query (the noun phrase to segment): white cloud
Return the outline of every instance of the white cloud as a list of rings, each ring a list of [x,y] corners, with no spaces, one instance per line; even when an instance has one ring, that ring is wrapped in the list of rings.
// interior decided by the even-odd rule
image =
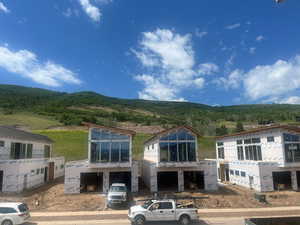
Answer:
[[[80,84],[81,82],[72,71],[50,61],[43,63],[38,60],[36,55],[30,51],[26,50],[15,51],[17,52],[12,51],[6,47],[0,47],[0,67],[1,67],[9,72],[18,74],[24,77],[29,78],[38,83],[49,86],[57,87],[62,85],[62,83]]]
[[[236,23],[236,24],[229,25],[225,27],[225,29],[232,30],[240,27],[242,25],[240,23]]]
[[[1,11],[5,13],[9,13],[11,11],[3,4],[5,3],[0,2],[0,11]]]
[[[226,89],[226,90],[231,89],[235,89],[239,88],[242,82],[243,76],[243,72],[240,70],[237,69],[230,73],[228,77],[221,77],[214,80],[213,83],[217,84],[217,85]]]
[[[250,55],[251,54],[255,54],[256,50],[256,47],[250,47],[249,50]]]
[[[181,35],[166,29],[158,29],[153,32],[147,32],[143,33],[143,37],[140,43],[139,50],[132,50],[132,51],[140,61],[145,68],[151,71],[151,73],[147,72],[146,75],[140,75],[136,77],[137,80],[143,83],[145,87],[143,91],[139,92],[139,98],[157,100],[185,100],[178,96],[182,90],[189,87],[202,88],[205,82],[204,78],[199,76],[205,73],[213,73],[216,69],[217,65],[207,63],[207,65],[203,64],[199,65],[199,71],[197,70],[190,35]]]
[[[199,66],[198,73],[202,75],[210,75],[214,73],[217,73],[219,71],[219,67],[216,64],[212,63],[203,63],[205,64],[200,64]]]
[[[82,8],[84,11],[93,21],[98,22],[100,21],[101,15],[100,9],[95,6],[91,3],[91,0],[79,0],[80,5],[81,3]]]
[[[139,94],[139,98],[147,100],[156,100],[175,101],[186,101],[182,98],[177,99],[176,97],[178,92],[179,91],[163,83],[158,79],[150,75],[143,74],[145,75],[139,75],[134,78],[137,80],[142,82],[146,85],[145,86],[144,90],[138,93]]]
[[[201,32],[201,31],[197,28],[195,32],[195,35],[200,38],[202,38],[207,35],[208,35],[208,32],[204,31]]]
[[[300,97],[298,96],[291,96],[289,97],[281,100],[277,103],[284,104],[300,104]]]
[[[290,93],[295,90],[300,88],[300,56],[299,55],[287,61],[279,60],[272,65],[261,65],[257,66],[248,72],[244,76],[244,85],[246,92],[246,96],[253,100],[264,98],[279,97],[286,94]]]
[[[259,42],[264,40],[266,38],[262,35],[260,35],[256,37],[256,41]]]

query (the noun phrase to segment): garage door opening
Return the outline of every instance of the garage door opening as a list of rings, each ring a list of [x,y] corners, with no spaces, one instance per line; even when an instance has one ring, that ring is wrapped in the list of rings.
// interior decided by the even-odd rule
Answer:
[[[122,183],[126,184],[127,187],[130,192],[131,188],[131,172],[110,172],[109,177],[109,181],[110,187],[112,183]]]
[[[202,171],[185,171],[184,174],[184,189],[187,190],[196,191],[200,190],[204,190],[205,189],[204,176],[204,172]]]
[[[81,193],[90,192],[103,192],[103,173],[81,173],[80,180],[80,191]]]
[[[158,191],[178,191],[178,172],[158,172],[157,175],[157,179]]]
[[[291,176],[291,172],[287,171],[285,172],[273,172],[273,178],[274,190],[287,190],[292,189],[292,183]]]
[[[300,191],[300,171],[298,171],[296,172],[297,178],[298,191],[299,189]]]

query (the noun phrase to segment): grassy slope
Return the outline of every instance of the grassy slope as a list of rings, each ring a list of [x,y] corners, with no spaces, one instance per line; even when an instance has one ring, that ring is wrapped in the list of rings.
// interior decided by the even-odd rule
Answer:
[[[205,136],[206,137],[201,137],[198,139],[199,149],[199,158],[202,159],[208,158],[210,159],[214,159],[216,158],[215,151],[215,137],[211,137]]]
[[[47,128],[53,126],[57,126],[62,125],[57,121],[53,120],[47,117],[41,116],[35,114],[29,113],[18,113],[10,115],[5,115],[0,113],[0,125],[19,125],[28,127],[34,130],[46,129]]]
[[[48,136],[50,138],[55,141],[54,148],[54,156],[64,156],[66,161],[78,160],[82,160],[87,158],[88,138],[88,133],[85,131],[69,131],[62,130],[64,131],[56,130],[43,130],[41,131],[36,131],[36,134],[37,133]]]
[[[54,156],[64,156],[67,161],[87,159],[88,137],[88,133],[85,131],[78,131],[62,130],[64,131],[56,130],[42,130],[34,132],[37,133],[48,136],[50,138],[55,141],[54,148]],[[142,134],[137,134],[134,139],[133,144],[133,153],[134,159],[138,160],[142,159],[143,154],[143,145],[144,141],[148,139],[152,135]]]
[[[143,157],[143,152],[144,148],[143,146],[145,141],[151,137],[153,135],[145,134],[138,134],[134,137],[133,144],[133,156],[135,160],[141,160]]]
[[[65,156],[66,161],[87,159],[87,148],[88,144],[87,143],[88,135],[86,131],[73,131],[45,130],[40,131],[36,131],[36,133],[42,134],[47,136],[55,141],[54,148],[54,156]],[[200,151],[199,153],[200,159],[209,158],[215,158],[215,143],[213,137],[200,137],[199,140]],[[135,160],[141,160],[143,156],[143,143],[152,135],[146,134],[137,134],[133,141],[133,156]]]

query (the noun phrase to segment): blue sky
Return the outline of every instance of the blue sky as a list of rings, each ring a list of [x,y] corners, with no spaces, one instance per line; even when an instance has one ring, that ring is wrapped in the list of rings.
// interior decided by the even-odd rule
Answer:
[[[281,4],[277,4],[272,0],[229,0],[225,1],[215,0],[191,0],[187,1],[177,0],[86,0],[0,0],[0,82],[6,84],[16,84],[68,92],[83,91],[93,91],[109,96],[124,98],[138,98],[155,100],[188,101],[212,105],[226,105],[260,103],[283,103],[300,104],[300,2],[296,0],[287,0]]]

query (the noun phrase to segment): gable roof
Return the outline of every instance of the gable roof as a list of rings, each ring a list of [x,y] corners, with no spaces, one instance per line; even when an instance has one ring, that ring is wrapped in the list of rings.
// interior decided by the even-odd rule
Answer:
[[[300,133],[300,127],[296,126],[286,125],[275,125],[271,126],[266,126],[254,129],[249,130],[236,133],[227,135],[220,136],[216,137],[216,139],[220,139],[228,137],[232,137],[239,136],[243,135],[256,133],[260,132],[265,131],[276,129],[281,129],[293,132]]]
[[[147,143],[152,141],[158,138],[163,135],[167,134],[173,131],[175,131],[179,129],[185,129],[191,132],[195,135],[197,136],[201,136],[196,130],[191,127],[184,125],[185,126],[180,126],[168,129],[162,131],[157,133],[153,136],[144,142],[144,144],[148,144]]]
[[[105,126],[93,124],[91,123],[85,123],[87,122],[83,123],[81,123],[89,128],[98,128],[112,131],[113,132],[134,136],[137,133],[131,130],[129,130],[118,128]]]
[[[8,126],[0,126],[0,138],[6,138],[20,140],[27,141],[31,141],[45,143],[51,144],[55,142],[49,138],[48,137],[43,135],[35,134]]]

